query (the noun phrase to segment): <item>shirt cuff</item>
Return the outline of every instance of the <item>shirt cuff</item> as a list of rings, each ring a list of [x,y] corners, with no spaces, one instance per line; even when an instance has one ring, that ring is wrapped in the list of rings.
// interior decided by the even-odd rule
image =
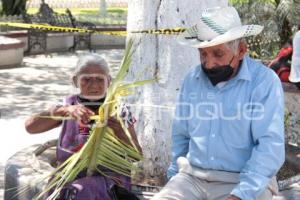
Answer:
[[[241,200],[245,200],[247,199],[242,196],[244,196],[241,191],[237,188],[234,188],[232,192],[230,194],[235,196],[241,199]]]
[[[176,167],[171,165],[167,171],[167,176],[168,180],[172,178],[173,176],[177,174],[177,170]]]
[[[250,191],[247,192],[247,193],[242,189],[240,185],[237,185],[232,191],[230,194],[234,195],[241,199],[242,200],[256,200],[256,194]]]

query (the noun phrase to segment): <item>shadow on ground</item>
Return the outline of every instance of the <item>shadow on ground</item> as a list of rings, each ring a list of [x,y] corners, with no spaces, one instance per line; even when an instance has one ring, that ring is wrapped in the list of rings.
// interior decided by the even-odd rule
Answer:
[[[0,89],[1,93],[0,100],[0,117],[3,119],[12,119],[27,116],[45,109],[52,105],[53,105],[60,101],[67,95],[74,93],[74,89],[71,85],[70,78],[77,61],[77,56],[78,56],[88,53],[87,51],[77,51],[76,54],[68,53],[62,53],[60,54],[54,53],[49,56],[39,55],[27,57],[24,57],[23,63],[20,67],[12,69],[6,69],[0,70]],[[96,52],[102,55],[108,62],[110,64],[111,74],[115,75],[118,69],[122,56],[123,50],[117,49],[111,50],[100,50]]]

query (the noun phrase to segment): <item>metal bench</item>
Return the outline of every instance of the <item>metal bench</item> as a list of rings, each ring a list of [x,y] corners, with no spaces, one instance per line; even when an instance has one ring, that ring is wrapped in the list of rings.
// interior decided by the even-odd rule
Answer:
[[[85,28],[95,30],[96,26],[92,23],[88,22],[80,22],[76,20],[69,9],[66,10],[66,13],[62,14],[57,13],[47,4],[42,0],[39,10],[36,14],[31,15],[23,12],[22,15],[23,20],[25,23],[36,24],[46,24],[54,26],[70,27],[75,28]],[[25,53],[30,53],[37,46],[42,49],[44,53],[47,53],[47,39],[48,33],[52,33],[52,31],[48,31],[37,29],[28,29],[28,51]],[[69,50],[73,51],[80,47],[85,46],[91,51],[93,51],[91,44],[91,37],[92,33],[74,33],[74,41],[73,45]]]

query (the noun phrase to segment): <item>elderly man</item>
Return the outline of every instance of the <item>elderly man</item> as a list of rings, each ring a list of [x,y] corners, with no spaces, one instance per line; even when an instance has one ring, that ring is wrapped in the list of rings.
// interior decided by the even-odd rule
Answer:
[[[283,93],[280,81],[274,72],[260,63],[246,56],[247,46],[243,38],[248,36],[260,34],[263,27],[256,25],[242,25],[237,11],[232,7],[210,9],[203,12],[198,24],[189,29],[178,37],[178,41],[183,44],[198,48],[200,56],[201,64],[192,69],[185,78],[179,96],[175,118],[173,122],[172,141],[172,162],[168,170],[169,183],[152,199],[159,200],[222,200],[255,200],[271,200],[273,195],[278,190],[275,176],[284,161],[284,110]]]

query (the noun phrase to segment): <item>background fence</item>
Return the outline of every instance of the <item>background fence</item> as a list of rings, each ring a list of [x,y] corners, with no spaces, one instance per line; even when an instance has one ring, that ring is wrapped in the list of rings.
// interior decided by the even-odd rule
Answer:
[[[101,0],[45,0],[46,3],[50,6],[54,8],[99,8]],[[128,5],[128,1],[126,0],[106,0],[106,5],[109,7],[127,7]],[[28,0],[27,7],[30,8],[38,8],[40,4],[41,0]]]
[[[17,22],[22,23],[23,21],[22,16],[14,15],[16,16],[0,16],[0,22]],[[11,31],[24,30],[16,27],[0,26],[0,32],[6,32]]]
[[[46,3],[57,12],[65,12],[65,9],[68,8],[70,9],[73,15],[78,21],[82,21],[91,22],[98,26],[126,26],[127,22],[127,0],[105,0],[106,4],[107,12],[100,14],[101,0],[45,0]],[[42,0],[28,0],[26,7],[29,13],[33,12],[37,12]],[[16,16],[0,16],[0,22],[23,22],[22,17],[14,15]],[[20,28],[0,26],[0,32],[4,32],[16,30],[21,30]]]

